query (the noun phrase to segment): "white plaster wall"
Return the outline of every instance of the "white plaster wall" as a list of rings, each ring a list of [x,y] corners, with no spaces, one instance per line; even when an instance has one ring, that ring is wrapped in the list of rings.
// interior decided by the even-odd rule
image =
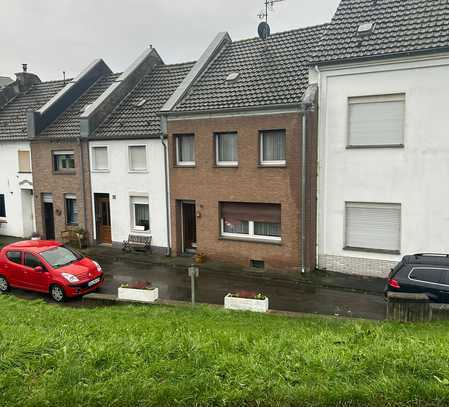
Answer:
[[[27,142],[2,142],[0,145],[0,194],[5,194],[6,218],[7,223],[0,223],[0,235],[20,237],[30,237],[31,232],[35,230],[35,225],[34,204],[32,194],[32,173],[19,173],[19,168],[18,151],[30,151],[30,144]]]
[[[148,194],[150,215],[150,233],[152,237],[152,246],[167,247],[165,191],[164,151],[159,139],[145,139],[143,140],[117,140],[93,141],[89,143],[90,151],[92,198],[94,204],[94,193],[106,193],[110,195],[111,226],[113,242],[120,243],[128,238],[129,233],[138,234],[131,229],[132,218],[131,220],[130,197],[134,194]],[[147,145],[147,163],[148,171],[143,173],[134,173],[129,171],[128,150],[129,145]],[[93,146],[107,146],[109,155],[109,172],[96,172],[92,168],[92,150]]]
[[[353,260],[358,258],[389,261],[397,261],[405,254],[420,252],[449,252],[449,56],[425,59],[401,61],[354,67],[322,69],[318,79],[320,85],[319,144],[318,260],[333,256],[350,259],[347,267],[337,271],[366,274],[364,270],[357,270]],[[391,94],[406,93],[405,148],[346,149],[348,97]],[[393,255],[343,250],[344,244],[344,213],[346,201],[400,203],[402,208],[401,255]],[[379,274],[386,275],[386,269]]]

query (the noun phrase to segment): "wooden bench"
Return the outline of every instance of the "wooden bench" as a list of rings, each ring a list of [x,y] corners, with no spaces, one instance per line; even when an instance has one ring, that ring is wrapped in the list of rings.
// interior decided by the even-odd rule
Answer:
[[[148,252],[152,252],[151,244],[152,238],[151,236],[137,235],[130,234],[128,237],[128,240],[123,241],[123,245],[122,250],[124,251],[139,250],[143,250]]]

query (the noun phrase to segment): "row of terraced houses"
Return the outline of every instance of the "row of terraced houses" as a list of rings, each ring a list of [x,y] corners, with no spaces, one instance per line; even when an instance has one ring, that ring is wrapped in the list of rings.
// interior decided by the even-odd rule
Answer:
[[[383,276],[403,254],[417,252],[449,252],[449,188],[449,4],[447,0],[342,0],[330,23],[273,34],[266,41],[258,38],[233,41],[227,32],[218,34],[195,63],[166,64],[156,48],[148,48],[122,73],[114,73],[102,59],[95,60],[73,80],[43,82],[24,67],[14,81],[3,78],[0,84],[0,234],[29,238],[34,231],[48,239],[60,239],[64,232],[79,228],[86,230],[91,244],[109,244],[119,247],[130,235],[150,238],[153,251],[168,255],[202,253],[209,258],[254,267],[308,271],[318,268],[347,273]]]

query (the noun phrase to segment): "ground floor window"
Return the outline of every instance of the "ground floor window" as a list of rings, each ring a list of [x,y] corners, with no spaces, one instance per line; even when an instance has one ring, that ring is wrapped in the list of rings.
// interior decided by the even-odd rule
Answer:
[[[147,197],[131,197],[132,226],[133,229],[137,231],[150,231],[149,201]]]
[[[236,203],[222,202],[220,205],[221,231],[221,235],[225,237],[245,238],[277,241],[281,241],[281,205],[277,204],[245,203]]]
[[[76,196],[71,194],[67,194],[65,195],[66,217],[66,224],[69,225],[77,225],[78,221],[78,212],[77,205]]]
[[[345,212],[346,216],[345,225],[345,248],[350,249],[392,253],[395,254],[400,252],[401,234],[401,204],[371,203],[362,203],[346,202]]]
[[[4,194],[0,194],[0,218],[6,218],[6,211],[5,200],[5,196]]]

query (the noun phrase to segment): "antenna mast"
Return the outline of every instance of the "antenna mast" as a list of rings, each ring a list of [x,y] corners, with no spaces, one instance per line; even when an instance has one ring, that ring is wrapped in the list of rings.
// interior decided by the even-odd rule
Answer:
[[[269,11],[273,11],[274,5],[276,3],[282,2],[286,0],[265,0],[265,10],[260,12],[258,16],[261,20],[265,19],[265,22],[268,23],[268,15]]]

